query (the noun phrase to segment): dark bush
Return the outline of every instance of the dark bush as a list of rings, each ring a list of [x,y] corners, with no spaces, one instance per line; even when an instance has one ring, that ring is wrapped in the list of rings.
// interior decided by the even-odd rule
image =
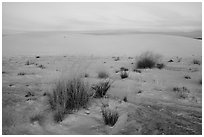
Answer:
[[[147,68],[151,68],[155,67],[156,63],[157,64],[160,57],[159,55],[154,54],[150,52],[146,52],[142,54],[141,54],[138,61],[136,63],[136,68],[140,68],[143,69]]]

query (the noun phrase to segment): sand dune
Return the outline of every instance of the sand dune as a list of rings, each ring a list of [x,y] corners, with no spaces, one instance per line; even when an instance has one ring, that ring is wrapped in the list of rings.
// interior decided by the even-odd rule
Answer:
[[[113,35],[95,35],[74,33],[62,32],[28,32],[30,33],[25,33],[9,35],[6,35],[2,38],[3,42],[3,56],[28,55],[37,55],[35,54],[44,55],[58,55],[62,54],[73,55],[99,55],[106,56],[121,55],[134,56],[139,54],[142,52],[147,50],[159,53],[166,56],[189,56],[196,55],[201,56],[202,53],[200,49],[201,49],[202,41],[190,38],[178,36],[165,35],[153,34],[135,34]]]

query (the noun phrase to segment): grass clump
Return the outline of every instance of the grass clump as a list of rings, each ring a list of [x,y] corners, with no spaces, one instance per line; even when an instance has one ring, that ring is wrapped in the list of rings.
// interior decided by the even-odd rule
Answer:
[[[89,91],[88,85],[83,82],[80,78],[73,78],[71,79],[58,81],[53,89],[53,92],[54,93],[46,95],[48,96],[48,100],[52,110],[56,111],[55,112],[54,118],[57,122],[63,119],[64,114],[70,113],[71,111],[81,109],[79,108],[86,107],[89,100],[88,89]]]
[[[109,76],[109,74],[105,71],[99,71],[98,74],[98,78],[102,78],[100,79],[104,78],[108,78]]]
[[[119,117],[119,113],[117,111],[106,107],[107,108],[102,108],[102,116],[105,124],[110,126],[114,126],[117,121]]]
[[[144,69],[147,68],[154,68],[158,62],[160,57],[160,55],[153,54],[152,52],[146,52],[142,54],[141,54],[138,61],[136,63],[136,68]]]
[[[108,79],[107,81],[101,82],[93,86],[92,87],[93,90],[95,90],[95,92],[93,96],[93,97],[97,98],[101,98],[105,96],[107,92],[111,85],[110,81]]]

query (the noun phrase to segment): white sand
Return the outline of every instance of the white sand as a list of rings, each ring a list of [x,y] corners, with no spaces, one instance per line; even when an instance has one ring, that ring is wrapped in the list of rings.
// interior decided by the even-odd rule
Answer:
[[[29,33],[8,35],[3,37],[3,56],[28,55],[57,55],[61,54],[74,55],[98,55],[109,56],[120,55],[133,56],[137,55],[146,50],[153,51],[161,54],[165,56],[189,56],[196,55],[201,56],[202,54],[201,48],[202,44],[202,41],[190,38],[185,37],[165,35],[151,34],[135,34],[113,35],[98,35],[69,33],[67,32],[31,32]]]

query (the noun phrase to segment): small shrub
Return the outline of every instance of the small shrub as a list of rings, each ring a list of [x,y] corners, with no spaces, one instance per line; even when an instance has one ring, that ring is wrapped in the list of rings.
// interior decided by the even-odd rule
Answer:
[[[40,124],[38,125],[43,125],[43,124],[45,120],[45,116],[44,116],[41,114],[37,114],[35,115],[30,117],[30,121],[33,125],[34,122],[38,122]]]
[[[20,76],[25,75],[27,74],[24,72],[19,72],[18,75],[22,75]]]
[[[125,71],[121,71],[121,74],[120,75],[122,79],[127,78],[128,77],[128,73]]]
[[[51,94],[47,94],[48,98],[48,101],[52,110],[57,111],[55,112],[56,118],[57,119],[58,119],[62,118],[64,114],[69,113],[74,110],[77,110],[83,107],[86,107],[89,100],[88,89],[88,85],[87,85],[79,78],[72,78],[68,80],[66,80],[58,81],[53,89],[53,93]],[[57,121],[59,120],[55,120]]]
[[[37,66],[42,69],[45,69],[45,67],[46,66],[42,65]]]
[[[105,124],[110,126],[114,126],[117,121],[119,117],[119,113],[115,110],[112,110],[108,108],[102,108],[102,116]]]
[[[141,54],[138,61],[137,60],[136,67],[139,68],[143,69],[147,68],[151,68],[155,67],[156,63],[157,65],[158,59],[161,57],[158,55],[154,54],[150,52],[146,52],[142,54]]]
[[[109,74],[105,71],[101,71],[99,72],[98,73],[98,78],[108,78],[109,76]]]
[[[101,82],[93,86],[92,87],[93,90],[95,90],[94,97],[97,98],[101,98],[105,96],[107,92],[111,85],[110,81],[108,80],[109,81]]]
[[[197,59],[194,59],[193,61],[193,65],[194,64],[200,65],[201,63],[201,61]]]
[[[184,78],[186,79],[190,79],[192,78],[188,75],[185,75]]]
[[[126,95],[123,99],[124,102],[127,102],[127,98]]]

